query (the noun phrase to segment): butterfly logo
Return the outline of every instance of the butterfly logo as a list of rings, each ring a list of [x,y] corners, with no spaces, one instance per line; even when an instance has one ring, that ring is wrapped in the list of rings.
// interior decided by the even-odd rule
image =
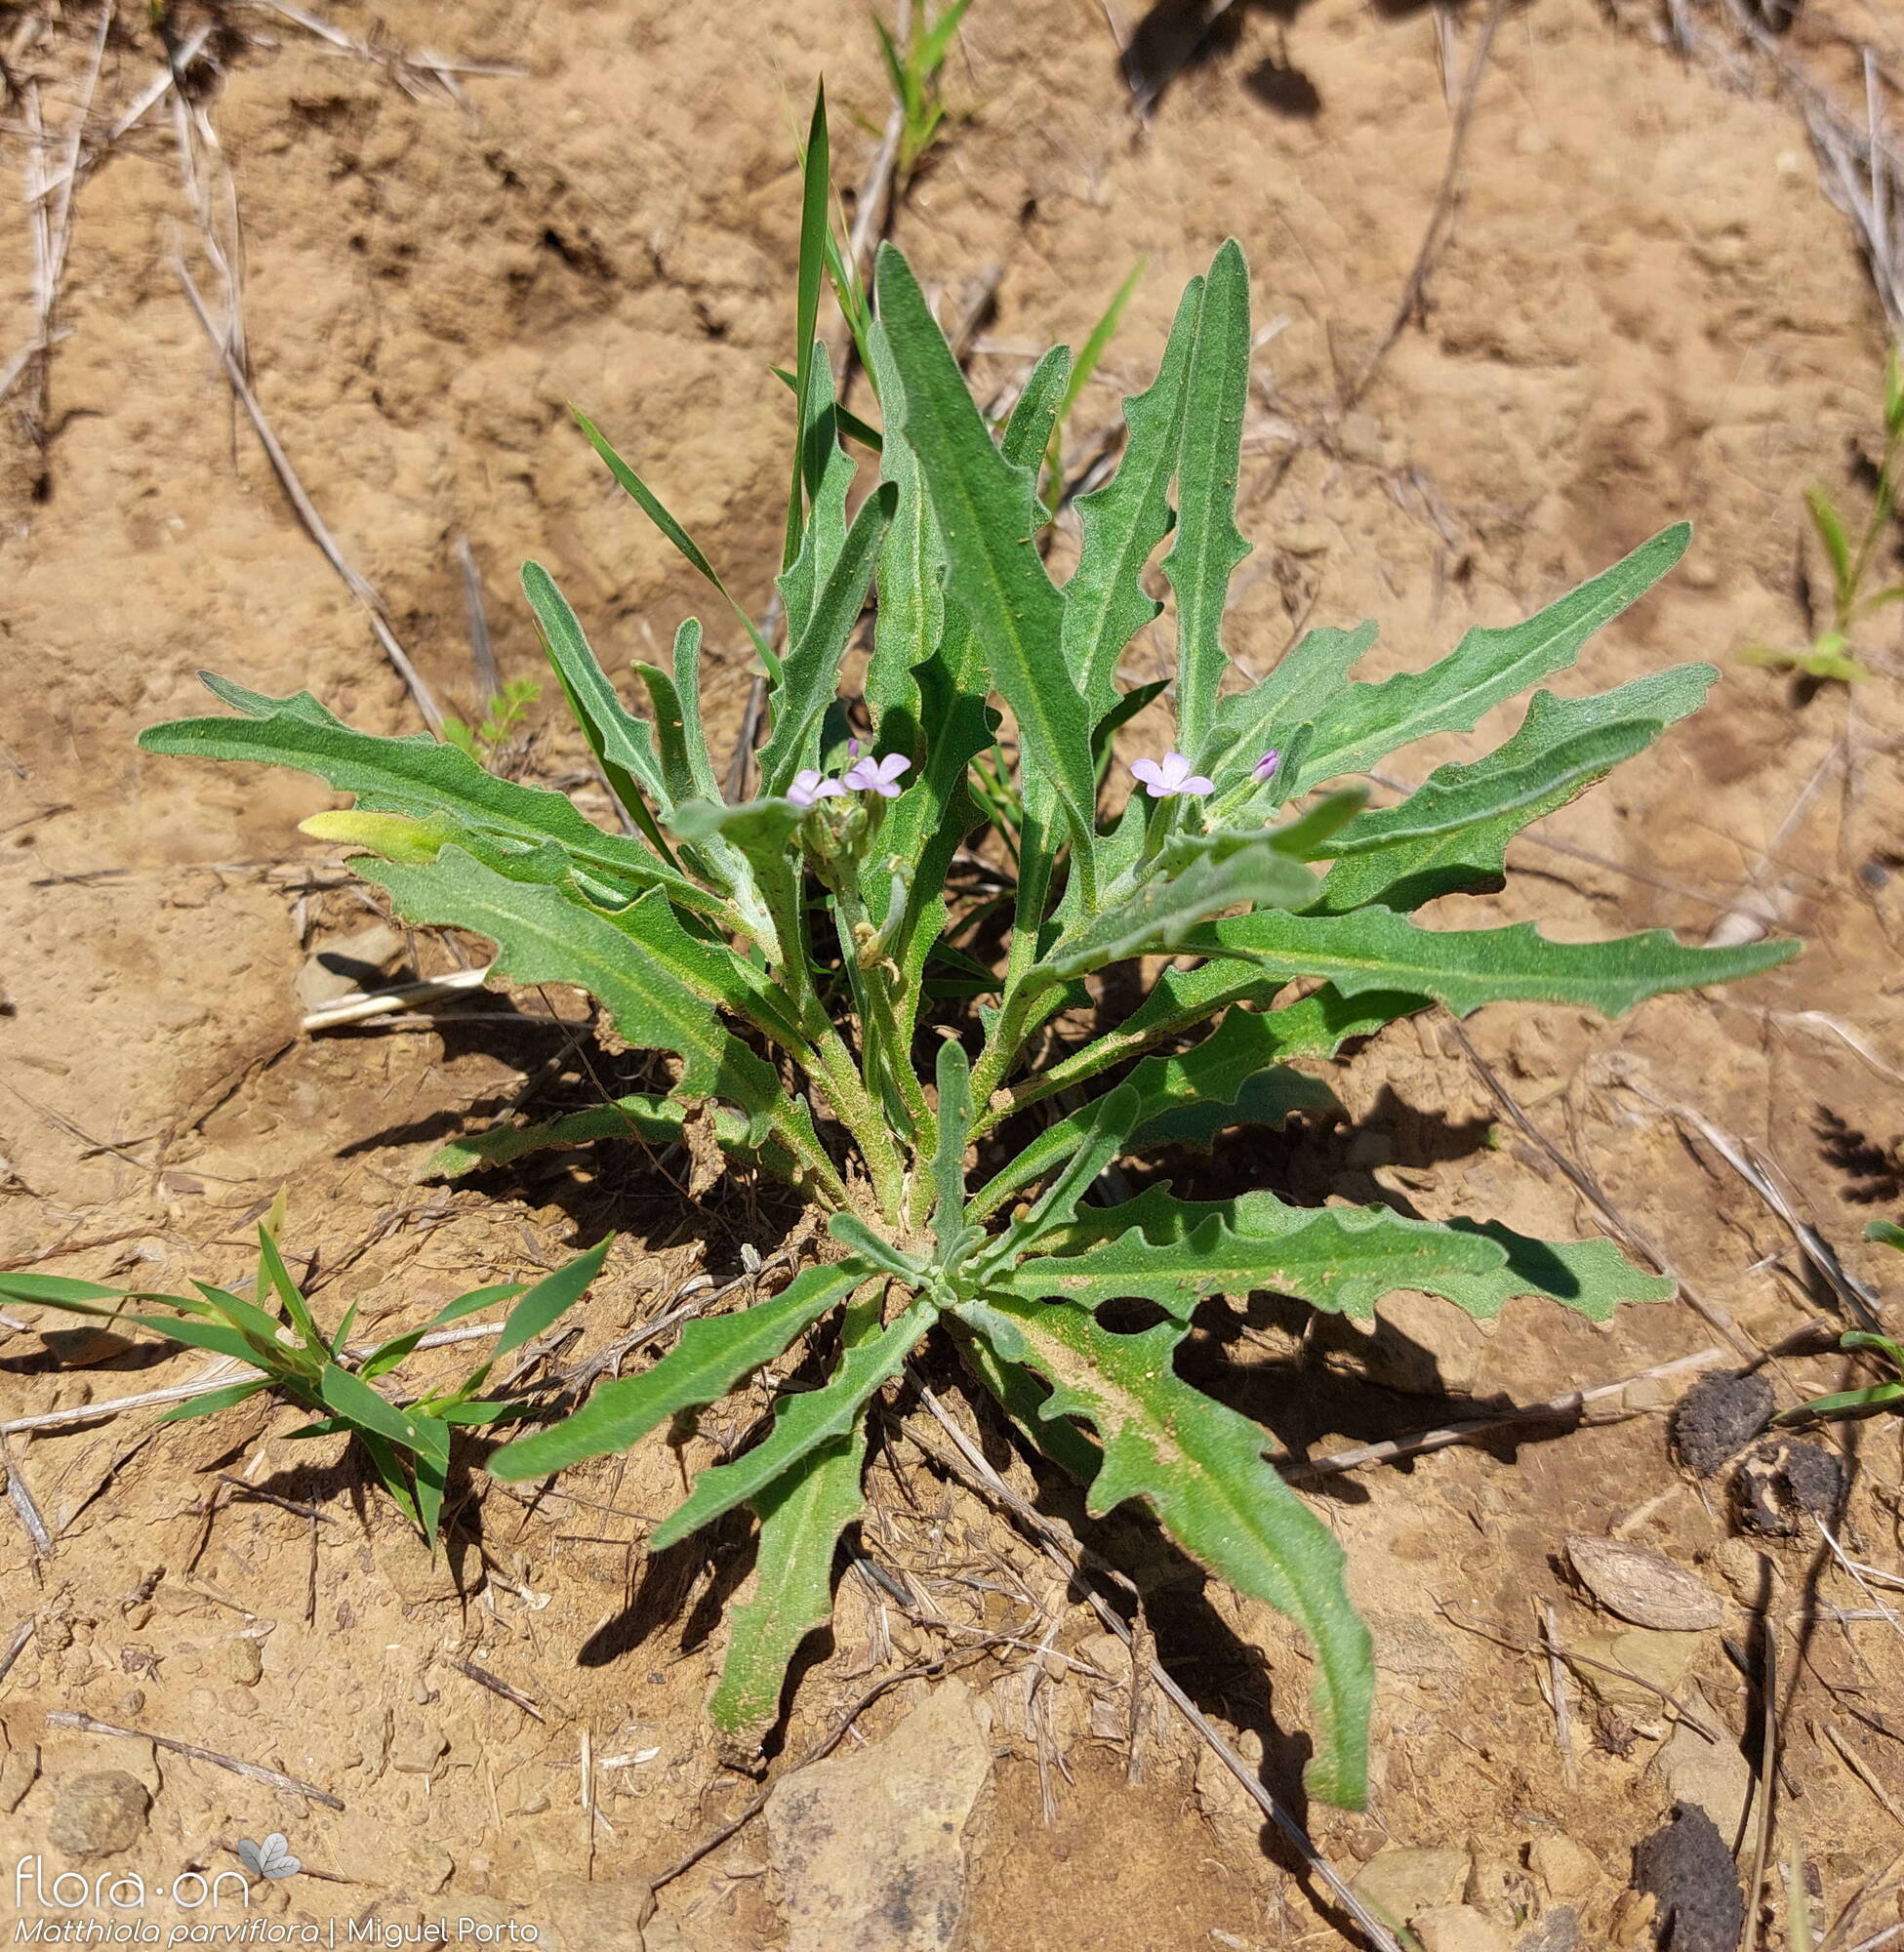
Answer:
[[[287,1838],[281,1833],[270,1833],[261,1846],[248,1839],[239,1840],[236,1852],[249,1873],[268,1880],[282,1880],[297,1874],[302,1868],[301,1860],[290,1853]]]

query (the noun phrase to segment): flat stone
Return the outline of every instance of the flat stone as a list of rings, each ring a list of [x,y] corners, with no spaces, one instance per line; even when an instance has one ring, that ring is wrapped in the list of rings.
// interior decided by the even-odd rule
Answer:
[[[1464,1850],[1392,1847],[1380,1850],[1357,1875],[1352,1884],[1356,1894],[1392,1929],[1407,1928],[1418,1913],[1453,1906],[1464,1890],[1471,1862]]]
[[[1424,1952],[1513,1952],[1508,1933],[1479,1911],[1464,1903],[1433,1907],[1416,1915],[1410,1928]]]
[[[649,1952],[650,1943],[643,1930],[656,1910],[652,1889],[639,1878],[630,1877],[595,1883],[566,1881],[548,1890],[536,1916],[545,1924],[541,1943],[547,1952]]]
[[[1635,1627],[1570,1637],[1566,1646],[1591,1659],[1624,1671],[1674,1696],[1706,1647],[1705,1636],[1689,1633],[1672,1633]],[[1658,1716],[1664,1708],[1659,1694],[1600,1666],[1582,1667],[1578,1675],[1584,1686],[1608,1706],[1622,1711],[1641,1710]]]
[[[380,988],[386,974],[404,953],[406,944],[403,932],[388,923],[378,922],[332,940],[308,956],[294,982],[298,999],[306,1011],[313,1011],[360,990]]]
[[[1514,1943],[1514,1952],[1579,1952],[1582,1942],[1578,1912],[1573,1907],[1562,1905],[1543,1913]]]
[[[1528,1849],[1528,1867],[1552,1898],[1562,1902],[1587,1896],[1603,1876],[1598,1860],[1584,1847],[1568,1837],[1555,1836],[1538,1839]]]
[[[11,1813],[23,1799],[39,1773],[39,1758],[37,1748],[11,1749],[0,1755],[0,1813]]]
[[[1722,1731],[1722,1740],[1714,1743],[1681,1721],[1653,1760],[1652,1771],[1664,1789],[1665,1802],[1691,1805],[1706,1811],[1729,1850],[1737,1845],[1753,1789],[1754,1773],[1741,1750],[1696,1688],[1687,1690],[1686,1708],[1704,1722]]]
[[[74,1857],[95,1857],[119,1853],[130,1848],[144,1831],[151,1799],[143,1783],[124,1770],[108,1769],[72,1776],[58,1784],[48,1830],[49,1841],[56,1851]]]
[[[788,1952],[946,1952],[957,1934],[966,1893],[963,1829],[991,1769],[992,1753],[988,1725],[970,1689],[956,1678],[944,1681],[886,1736],[850,1755],[831,1757],[781,1779],[766,1806],[766,1823],[789,1927]]]
[[[449,1740],[440,1728],[433,1724],[425,1722],[400,1726],[392,1740],[389,1752],[389,1765],[395,1771],[429,1776],[449,1748]]]

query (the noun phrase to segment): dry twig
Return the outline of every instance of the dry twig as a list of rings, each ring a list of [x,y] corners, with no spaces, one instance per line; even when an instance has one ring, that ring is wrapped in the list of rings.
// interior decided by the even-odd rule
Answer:
[[[168,1751],[210,1764],[273,1788],[304,1797],[341,1812],[345,1807],[342,1800],[321,1789],[288,1774],[164,1735],[106,1723],[83,1713],[55,1710],[46,1715],[48,1724],[91,1734],[147,1741]]]

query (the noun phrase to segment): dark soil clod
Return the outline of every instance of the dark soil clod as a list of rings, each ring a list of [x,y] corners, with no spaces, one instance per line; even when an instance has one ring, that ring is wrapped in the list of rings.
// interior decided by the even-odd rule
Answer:
[[[1708,1478],[1762,1431],[1775,1407],[1771,1386],[1759,1374],[1733,1375],[1721,1373],[1702,1377],[1676,1406],[1672,1427],[1674,1444],[1681,1458],[1699,1478]]]
[[[1635,1853],[1635,1888],[1653,1894],[1657,1901],[1654,1941],[1665,1952],[1737,1952],[1745,1922],[1745,1902],[1734,1862],[1712,1818],[1697,1805],[1681,1803],[1675,1807],[1673,1820],[1639,1846]]]
[[[1748,1530],[1788,1537],[1802,1529],[1802,1512],[1824,1524],[1836,1525],[1847,1488],[1844,1468],[1836,1453],[1817,1444],[1784,1441],[1761,1446],[1747,1462],[1738,1479],[1742,1521]]]

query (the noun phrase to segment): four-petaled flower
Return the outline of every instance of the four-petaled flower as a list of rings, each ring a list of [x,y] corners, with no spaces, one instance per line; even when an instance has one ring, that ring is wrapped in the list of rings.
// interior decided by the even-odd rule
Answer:
[[[1179,795],[1201,796],[1214,792],[1214,782],[1206,777],[1193,774],[1190,760],[1182,752],[1171,752],[1160,761],[1145,758],[1132,762],[1132,774],[1144,784],[1149,796],[1155,800]]]
[[[1278,749],[1269,749],[1257,761],[1253,769],[1253,777],[1258,783],[1267,782],[1275,776],[1280,763],[1280,756]]]
[[[911,760],[905,754],[891,753],[882,758],[866,757],[857,759],[843,777],[842,786],[847,791],[871,791],[887,799],[898,798],[902,790],[898,783],[899,777],[911,768]]]
[[[825,777],[816,769],[807,768],[799,771],[788,790],[787,797],[799,807],[810,807],[819,799],[842,794],[846,790],[838,780]]]

